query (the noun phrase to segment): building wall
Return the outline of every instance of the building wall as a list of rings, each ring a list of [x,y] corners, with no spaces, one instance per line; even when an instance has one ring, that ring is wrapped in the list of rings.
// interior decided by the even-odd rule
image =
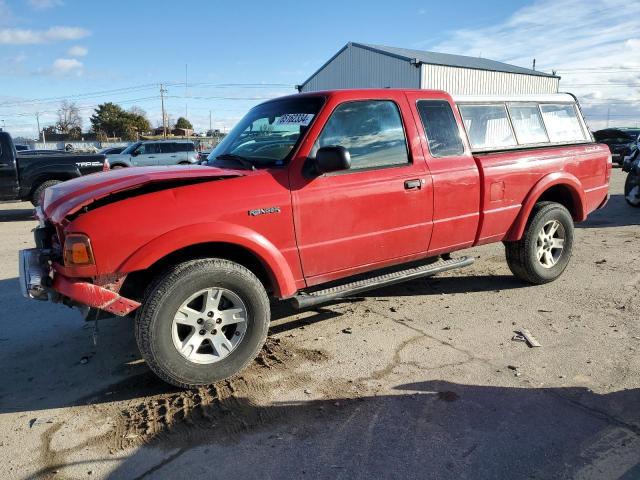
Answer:
[[[558,93],[559,78],[470,69],[456,67],[422,64],[421,69],[421,88],[443,90],[453,95],[471,95],[524,94]]]
[[[331,89],[362,88],[420,88],[420,68],[410,64],[408,61],[381,54],[355,46],[349,46],[330,62],[307,83],[302,88],[303,92]]]

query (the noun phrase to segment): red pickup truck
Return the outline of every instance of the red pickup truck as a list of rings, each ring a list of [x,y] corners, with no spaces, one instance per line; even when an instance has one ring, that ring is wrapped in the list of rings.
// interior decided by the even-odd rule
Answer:
[[[301,308],[382,286],[469,265],[471,257],[450,258],[451,252],[492,242],[504,242],[507,262],[515,277],[535,285],[555,280],[568,264],[574,239],[574,224],[606,203],[612,162],[608,147],[594,143],[574,97],[566,94],[501,97],[452,97],[442,91],[385,89],[330,91],[295,95],[268,101],[252,109],[211,153],[206,166],[130,168],[75,179],[48,189],[38,213],[40,227],[35,230],[36,248],[20,251],[21,285],[26,296],[80,307],[90,320],[101,311],[123,316],[135,314],[135,332],[140,351],[151,369],[165,381],[185,388],[208,384],[237,373],[253,359],[265,340],[270,319],[270,298],[288,299]]]

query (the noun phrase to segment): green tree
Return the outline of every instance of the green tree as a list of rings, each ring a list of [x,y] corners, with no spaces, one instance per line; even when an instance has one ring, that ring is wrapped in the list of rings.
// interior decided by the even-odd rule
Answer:
[[[176,122],[174,128],[185,129],[193,130],[193,126],[189,120],[183,117],[179,117]]]
[[[134,107],[134,108],[127,112],[118,105],[111,102],[107,102],[98,106],[90,119],[93,131],[100,137],[119,137],[128,140],[135,140],[139,134],[146,134],[150,129],[150,124],[144,111]]]

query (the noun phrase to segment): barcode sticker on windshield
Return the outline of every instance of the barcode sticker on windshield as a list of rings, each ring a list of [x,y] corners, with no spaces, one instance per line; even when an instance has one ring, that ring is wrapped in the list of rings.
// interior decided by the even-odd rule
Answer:
[[[315,114],[301,113],[295,114],[284,114],[277,120],[276,124],[281,125],[293,125],[308,126],[313,118]]]

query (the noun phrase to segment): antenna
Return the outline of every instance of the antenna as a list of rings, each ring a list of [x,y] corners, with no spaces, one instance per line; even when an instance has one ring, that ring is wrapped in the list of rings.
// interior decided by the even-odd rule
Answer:
[[[536,60],[534,57],[532,65],[532,70],[534,70],[535,72],[536,68]]]

